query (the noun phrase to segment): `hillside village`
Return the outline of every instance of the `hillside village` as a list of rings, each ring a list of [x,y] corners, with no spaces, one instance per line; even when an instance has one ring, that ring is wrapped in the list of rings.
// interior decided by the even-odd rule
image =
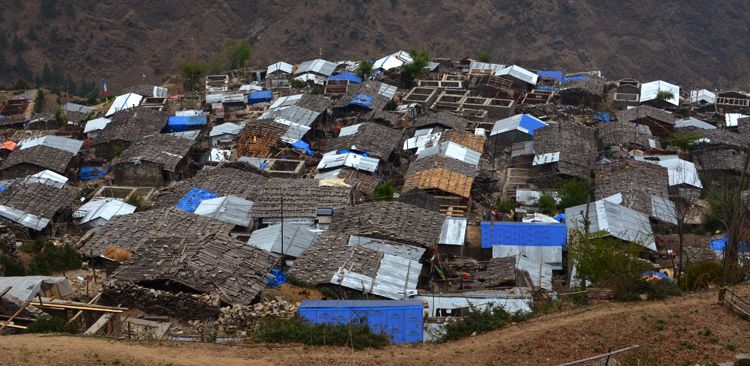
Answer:
[[[398,51],[369,61],[281,60],[265,67],[239,67],[225,74],[196,74],[184,82],[102,89],[101,103],[88,105],[82,100],[63,101],[55,114],[34,105],[51,101],[37,90],[3,91],[0,109],[0,217],[0,332],[24,332],[42,317],[57,316],[83,334],[141,339],[230,341],[248,335],[261,319],[298,316],[313,323],[347,323],[362,313],[373,333],[385,333],[391,343],[430,342],[445,336],[447,325],[478,308],[499,305],[511,314],[530,314],[536,305],[576,293],[593,302],[654,297],[684,282],[687,290],[742,280],[747,271],[745,202],[750,154],[750,93],[740,90],[686,90],[676,81],[623,79],[608,80],[604,71],[535,70],[476,59],[429,58],[424,52]],[[720,278],[691,270],[707,262],[719,267],[731,268]],[[608,279],[590,268],[613,258]]]

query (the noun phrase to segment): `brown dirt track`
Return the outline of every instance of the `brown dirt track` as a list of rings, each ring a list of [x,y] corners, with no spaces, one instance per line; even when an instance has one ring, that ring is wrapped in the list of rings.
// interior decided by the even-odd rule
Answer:
[[[239,346],[226,346],[206,344],[142,343],[72,336],[46,335],[20,335],[0,337],[0,353],[3,365],[211,365],[223,366],[246,365],[450,365],[553,365],[628,346],[639,343],[642,347],[634,355],[648,358],[662,365],[692,365],[731,360],[736,353],[750,351],[750,323],[716,304],[716,291],[710,291],[662,301],[602,304],[533,319],[486,334],[455,342],[433,345],[390,347],[380,350],[353,351],[342,347],[309,347],[298,345],[283,346],[251,344]],[[746,295],[750,294],[750,285],[737,288]]]

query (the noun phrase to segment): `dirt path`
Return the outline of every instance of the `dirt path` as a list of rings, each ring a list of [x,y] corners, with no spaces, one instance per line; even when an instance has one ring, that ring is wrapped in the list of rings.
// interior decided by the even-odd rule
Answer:
[[[271,346],[254,344],[237,346],[173,343],[140,343],[102,339],[64,336],[23,335],[0,338],[0,354],[5,365],[208,365],[225,366],[248,365],[452,365],[552,365],[640,343],[642,349],[633,353],[631,357],[640,357],[641,364],[684,365],[729,360],[737,353],[750,351],[750,323],[715,304],[716,292],[707,292],[664,301],[606,304],[538,318],[482,335],[446,344],[390,347],[381,350],[353,351],[342,347]],[[746,286],[740,290],[750,294],[750,287]]]

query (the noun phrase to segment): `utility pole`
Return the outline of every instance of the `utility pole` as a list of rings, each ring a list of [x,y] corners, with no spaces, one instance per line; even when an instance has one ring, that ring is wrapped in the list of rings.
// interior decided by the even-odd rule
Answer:
[[[284,241],[284,196],[285,190],[282,189],[281,200],[280,199],[281,221],[281,271],[283,272],[285,269],[285,264]]]

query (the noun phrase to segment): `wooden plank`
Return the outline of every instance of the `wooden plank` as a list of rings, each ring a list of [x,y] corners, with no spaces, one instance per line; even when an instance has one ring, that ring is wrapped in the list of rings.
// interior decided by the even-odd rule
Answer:
[[[108,321],[112,318],[113,314],[109,313],[105,314],[103,314],[95,323],[84,332],[84,335],[95,335],[100,329],[106,325]]]
[[[568,366],[575,365],[583,363],[600,359],[607,358],[610,356],[630,350],[634,349],[639,347],[639,345],[634,345],[625,348],[599,355],[593,356],[578,360],[566,363],[560,364],[557,366]]]
[[[27,301],[7,320],[0,326],[0,332],[6,327],[10,325],[13,319],[21,313],[29,304],[29,302]]]
[[[94,304],[98,301],[102,294],[102,292],[100,292],[91,300],[86,304],[90,305]],[[72,323],[74,321],[82,314],[84,310],[79,310],[69,321],[68,319],[68,324]]]

